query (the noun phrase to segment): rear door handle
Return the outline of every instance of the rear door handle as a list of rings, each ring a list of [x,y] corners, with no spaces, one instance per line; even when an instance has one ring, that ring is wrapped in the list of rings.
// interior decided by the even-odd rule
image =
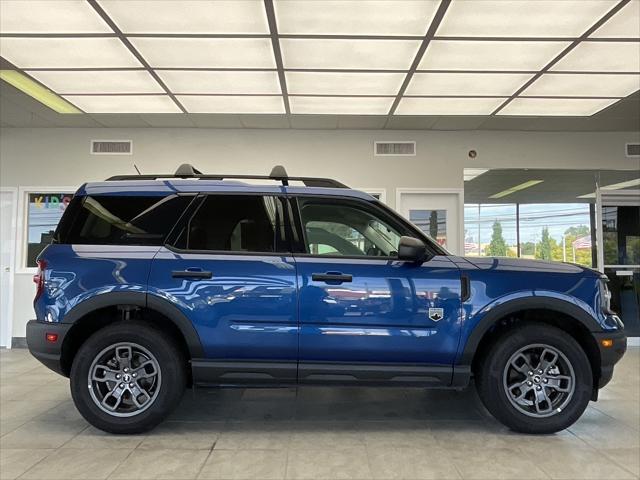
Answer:
[[[352,282],[352,275],[348,274],[343,274],[339,272],[328,272],[324,273],[312,273],[312,280],[321,282],[330,283],[335,283]]]
[[[195,269],[188,269],[180,271],[176,270],[172,271],[172,278],[180,278],[203,279],[208,279],[212,278],[212,272],[194,268]]]

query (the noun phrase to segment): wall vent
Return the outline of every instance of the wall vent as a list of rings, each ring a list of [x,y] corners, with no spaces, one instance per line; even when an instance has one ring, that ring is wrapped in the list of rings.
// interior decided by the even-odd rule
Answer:
[[[132,155],[132,140],[91,140],[91,149],[90,153],[96,155]]]
[[[640,157],[640,143],[627,143],[626,146],[626,156],[629,157],[636,158]]]
[[[386,142],[376,141],[374,143],[374,156],[416,156],[416,142],[414,141]]]

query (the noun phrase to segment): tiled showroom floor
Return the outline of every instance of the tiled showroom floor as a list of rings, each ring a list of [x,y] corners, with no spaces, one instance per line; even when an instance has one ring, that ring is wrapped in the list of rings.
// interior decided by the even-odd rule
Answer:
[[[1,478],[48,479],[193,479],[264,479],[405,478],[409,479],[486,478],[530,479],[543,478],[573,479],[638,478],[640,474],[640,348],[632,347],[617,369],[613,382],[601,392],[601,401],[591,404],[582,419],[569,430],[552,436],[528,436],[511,433],[486,414],[472,388],[464,392],[397,389],[316,388],[247,390],[188,390],[180,407],[170,419],[149,434],[137,436],[114,436],[95,430],[80,417],[71,401],[67,380],[45,369],[24,350],[0,351]]]

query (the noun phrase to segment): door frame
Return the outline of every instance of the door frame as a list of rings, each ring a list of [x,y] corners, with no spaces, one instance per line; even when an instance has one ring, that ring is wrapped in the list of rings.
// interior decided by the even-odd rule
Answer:
[[[0,187],[0,192],[5,193],[10,193],[12,198],[11,219],[10,223],[12,232],[10,244],[10,262],[9,267],[11,270],[9,275],[8,288],[9,289],[8,298],[7,314],[9,319],[7,330],[8,344],[4,345],[0,343],[0,347],[3,346],[10,349],[12,345],[13,323],[14,303],[15,303],[14,294],[14,289],[17,261],[17,228],[18,206],[18,189],[15,187]]]
[[[457,195],[457,211],[458,219],[457,223],[458,233],[458,241],[456,247],[457,252],[452,252],[457,255],[464,255],[464,188],[406,188],[402,187],[395,190],[395,210],[405,218],[401,210],[401,200],[403,194],[409,194],[452,195]]]

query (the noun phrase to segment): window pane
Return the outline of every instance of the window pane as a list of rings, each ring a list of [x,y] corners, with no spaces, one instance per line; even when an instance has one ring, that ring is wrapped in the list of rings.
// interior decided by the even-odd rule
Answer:
[[[68,230],[59,232],[59,239],[60,243],[79,244],[110,245],[118,244],[137,245],[161,245],[181,214],[194,197],[188,196],[173,196],[169,197],[147,196],[91,196],[85,198],[79,208],[78,213],[69,211],[69,215],[77,215]],[[65,219],[63,226],[68,225]]]
[[[249,252],[284,252],[289,251],[284,240],[283,225],[283,213],[282,202],[275,196],[209,195],[190,221],[177,242],[177,247],[194,250]]]
[[[602,211],[604,254],[604,261],[605,265],[640,265],[640,207],[634,206],[603,206]]]
[[[302,200],[300,204],[302,223],[305,230],[307,245],[307,252],[316,255],[367,256],[396,256],[399,240],[401,236],[400,232],[370,212],[355,206],[335,203],[324,203],[311,200]]]
[[[37,257],[47,244],[51,243],[55,229],[72,198],[73,194],[69,193],[29,193],[28,200],[27,230],[28,234],[26,261],[26,267],[35,267]]]
[[[517,257],[516,205],[512,204],[465,204],[465,254],[472,256],[500,256]]]

